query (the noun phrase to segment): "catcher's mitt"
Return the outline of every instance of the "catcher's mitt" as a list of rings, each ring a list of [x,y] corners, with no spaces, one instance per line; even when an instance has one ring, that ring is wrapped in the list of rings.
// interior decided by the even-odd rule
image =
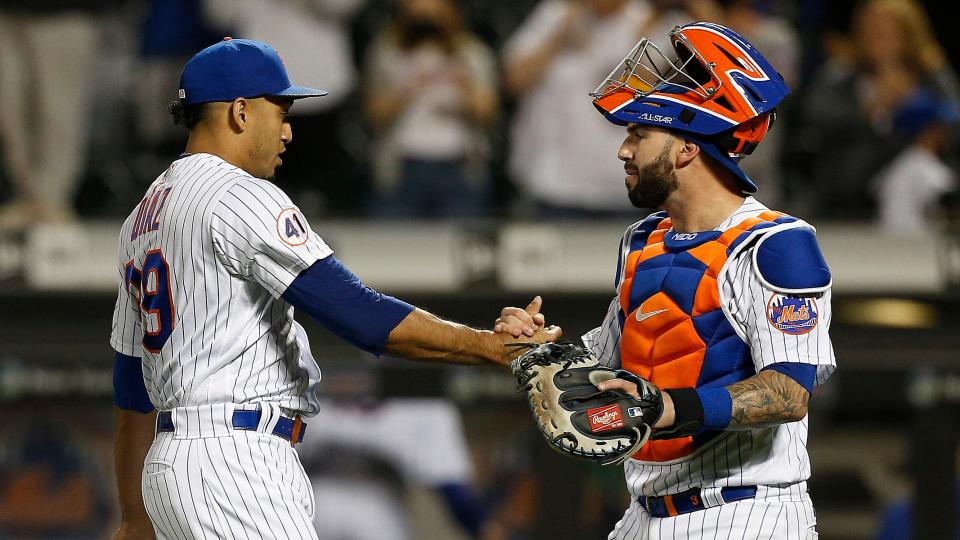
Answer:
[[[650,439],[652,428],[662,415],[663,405],[661,391],[650,382],[623,370],[615,370],[597,365],[599,360],[582,347],[569,342],[536,345],[513,361],[511,367],[519,382],[521,391],[527,391],[528,402],[542,434],[553,448],[564,454],[605,464],[618,464],[624,462]],[[595,384],[618,377],[637,383],[640,400],[620,390],[599,391]]]

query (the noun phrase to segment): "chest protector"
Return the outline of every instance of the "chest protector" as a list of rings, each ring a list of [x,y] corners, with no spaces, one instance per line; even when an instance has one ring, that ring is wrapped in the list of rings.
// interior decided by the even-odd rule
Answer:
[[[731,254],[746,246],[743,242],[757,237],[760,230],[797,220],[778,212],[767,211],[754,218],[749,218],[727,230],[692,233],[670,232],[671,220],[662,213],[653,215],[639,225],[625,240],[626,257],[619,287],[622,368],[651,381],[661,388],[700,388],[723,387],[755,375],[755,369],[748,344],[739,337],[721,308],[718,275]],[[693,436],[675,439],[650,441],[632,457],[644,461],[664,462],[687,456],[722,432],[703,430]]]

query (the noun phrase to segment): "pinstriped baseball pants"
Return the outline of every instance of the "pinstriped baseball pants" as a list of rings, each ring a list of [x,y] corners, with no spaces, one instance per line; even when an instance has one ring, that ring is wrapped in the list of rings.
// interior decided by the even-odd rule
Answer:
[[[669,518],[657,518],[650,515],[637,501],[633,502],[609,536],[608,540],[810,540],[818,538],[815,530],[816,520],[811,501],[807,498],[801,501],[781,501],[773,499],[758,499],[738,501]]]
[[[198,539],[292,539],[315,540],[317,536],[312,521],[314,510],[313,492],[295,451],[288,442],[274,435],[257,431],[230,431],[226,434],[187,434],[171,432],[159,432],[145,460],[142,482],[144,503],[159,539],[187,540]]]

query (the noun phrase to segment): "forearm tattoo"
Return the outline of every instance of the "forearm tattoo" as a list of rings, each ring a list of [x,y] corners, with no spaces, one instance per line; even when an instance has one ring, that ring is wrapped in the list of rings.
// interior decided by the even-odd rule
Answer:
[[[809,397],[807,390],[798,383],[784,374],[770,370],[765,370],[750,378],[727,387],[732,399],[732,416],[728,430],[742,430],[765,427],[801,420],[806,414]]]

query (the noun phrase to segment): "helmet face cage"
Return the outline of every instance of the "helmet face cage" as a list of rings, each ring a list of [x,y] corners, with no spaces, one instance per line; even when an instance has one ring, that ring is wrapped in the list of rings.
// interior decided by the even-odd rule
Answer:
[[[733,154],[748,155],[765,136],[773,110],[790,91],[782,78],[763,56],[748,42],[731,29],[710,22],[697,22],[674,28],[669,34],[671,49],[665,52],[647,38],[641,40],[592,93],[594,106],[610,121],[616,124],[642,123],[705,137],[725,137],[720,143]]]
[[[775,116],[775,109],[791,91],[776,70],[747,40],[731,29],[718,24],[700,21],[676,27],[669,34],[671,46],[665,53],[648,38],[643,38],[591,93],[594,107],[610,122],[623,126],[634,123],[675,131],[700,144],[702,150],[733,173],[745,191],[753,192],[757,187],[738,166],[740,158],[751,153],[764,138]]]
[[[684,59],[675,54],[669,56],[648,38],[644,37],[590,94],[594,98],[599,99],[612,93],[625,89],[633,90],[636,100],[656,92],[679,93],[692,92],[704,100],[710,99],[722,86],[722,82],[713,69],[714,65],[705,61],[680,30],[681,26],[676,26],[668,35],[678,50],[685,50],[689,55]]]

